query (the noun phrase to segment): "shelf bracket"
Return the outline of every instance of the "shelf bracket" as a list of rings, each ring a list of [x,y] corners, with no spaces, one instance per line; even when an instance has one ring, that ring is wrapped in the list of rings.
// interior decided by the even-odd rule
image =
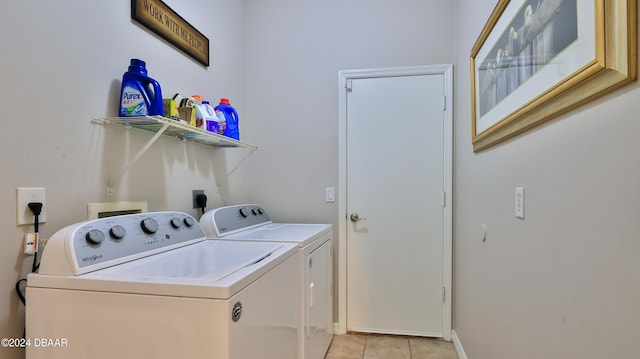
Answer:
[[[216,192],[220,194],[222,197],[221,192],[224,187],[225,188],[228,183],[229,177],[231,177],[236,170],[258,149],[256,148],[252,148],[250,152],[243,157],[231,170],[227,172],[224,183],[220,184],[216,183]],[[223,198],[223,202],[224,204],[224,200]]]
[[[257,148],[253,148],[249,153],[244,156],[242,160],[237,163],[236,166],[227,173],[227,178],[231,176],[249,157],[257,150]]]
[[[107,195],[110,196],[113,194],[113,188],[122,178],[129,170],[140,158],[153,144],[166,130],[169,126],[169,124],[165,123],[160,130],[157,131],[154,135],[131,160],[127,164],[116,179],[108,183],[107,188]]]

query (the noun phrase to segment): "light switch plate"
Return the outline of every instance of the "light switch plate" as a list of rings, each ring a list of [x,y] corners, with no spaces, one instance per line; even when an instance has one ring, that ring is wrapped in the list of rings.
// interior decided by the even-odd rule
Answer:
[[[515,216],[518,218],[524,219],[524,187],[516,187],[515,192]]]
[[[326,187],[326,201],[327,203],[331,203],[335,202],[335,188],[333,187]]]

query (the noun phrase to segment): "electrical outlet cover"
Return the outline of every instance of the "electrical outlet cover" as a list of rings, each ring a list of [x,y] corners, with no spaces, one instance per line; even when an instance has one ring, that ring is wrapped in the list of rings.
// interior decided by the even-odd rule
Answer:
[[[41,212],[39,216],[39,223],[46,223],[46,205],[45,188],[16,188],[16,203],[17,225],[26,225],[34,223],[34,216],[32,212],[28,207],[28,203],[33,202],[39,202],[43,204]]]

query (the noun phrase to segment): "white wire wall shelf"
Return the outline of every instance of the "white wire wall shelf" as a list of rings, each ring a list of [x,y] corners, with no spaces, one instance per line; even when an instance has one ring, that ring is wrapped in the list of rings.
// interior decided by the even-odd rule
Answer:
[[[95,118],[92,122],[104,125],[116,124],[128,128],[134,128],[154,133],[153,137],[142,148],[124,167],[119,176],[107,184],[107,195],[111,196],[113,192],[113,188],[120,180],[138,160],[152,145],[157,139],[163,135],[177,138],[186,141],[194,142],[210,146],[216,148],[244,148],[251,149],[251,152],[232,170],[226,175],[230,176],[250,154],[257,150],[257,146],[185,124],[178,121],[159,116],[142,116],[138,117],[115,117]]]
[[[203,144],[215,147],[239,147],[253,149],[258,149],[255,145],[234,139],[185,124],[178,121],[159,116],[143,116],[139,117],[114,117],[98,118],[93,120],[106,125],[114,124],[143,130],[164,135],[178,138],[184,140]]]

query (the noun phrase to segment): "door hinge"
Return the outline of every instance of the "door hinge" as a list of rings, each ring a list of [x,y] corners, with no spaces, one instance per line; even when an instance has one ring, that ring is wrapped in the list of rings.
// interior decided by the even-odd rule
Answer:
[[[446,289],[443,285],[442,290],[442,303],[445,303],[446,301]]]
[[[345,87],[348,92],[351,92],[352,90],[352,79],[347,79],[346,82]]]
[[[443,100],[442,107],[443,111],[446,110],[446,100],[447,100],[446,96],[443,96]]]
[[[446,207],[446,192],[442,192],[442,207]]]

